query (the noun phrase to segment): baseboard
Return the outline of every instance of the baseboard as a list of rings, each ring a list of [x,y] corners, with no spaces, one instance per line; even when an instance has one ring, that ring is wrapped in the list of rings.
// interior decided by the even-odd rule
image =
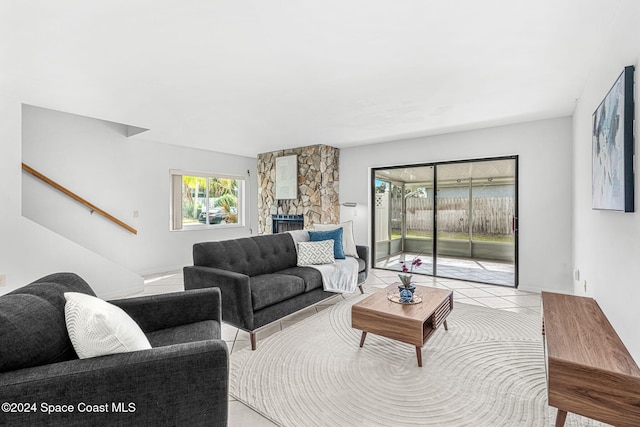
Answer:
[[[146,276],[159,274],[166,273],[174,272],[178,271],[182,272],[184,265],[179,265],[175,266],[168,266],[149,270],[139,271],[135,273],[141,276]]]
[[[567,289],[563,289],[544,287],[535,287],[519,286],[517,289],[521,291],[536,293],[547,292],[559,293],[564,294],[571,295],[575,294],[571,290]]]
[[[130,296],[144,291],[144,285],[141,287],[133,287],[123,289],[119,289],[118,291],[103,293],[100,294],[100,298],[104,300],[111,300],[118,299]]]

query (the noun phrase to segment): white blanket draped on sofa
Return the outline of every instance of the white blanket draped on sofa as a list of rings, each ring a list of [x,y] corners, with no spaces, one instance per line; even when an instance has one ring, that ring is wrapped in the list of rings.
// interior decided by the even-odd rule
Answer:
[[[352,257],[348,256],[344,259],[336,259],[334,264],[330,264],[314,265],[310,266],[320,271],[323,279],[323,290],[338,293],[354,293],[357,287],[358,267],[358,261]]]
[[[334,264],[308,265],[316,269],[321,273],[323,281],[323,290],[338,293],[354,293],[357,287],[358,271],[359,267],[356,259],[347,255],[344,259],[336,259]],[[291,234],[297,249],[298,242],[309,242],[308,230],[296,230],[287,232]]]

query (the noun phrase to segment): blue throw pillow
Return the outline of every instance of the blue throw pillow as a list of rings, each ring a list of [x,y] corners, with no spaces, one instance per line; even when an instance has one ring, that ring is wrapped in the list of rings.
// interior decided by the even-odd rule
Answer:
[[[342,240],[343,232],[343,228],[338,228],[333,230],[327,231],[309,231],[310,241],[314,242],[318,241],[329,240],[331,239],[334,240],[334,259],[345,259],[345,257]]]

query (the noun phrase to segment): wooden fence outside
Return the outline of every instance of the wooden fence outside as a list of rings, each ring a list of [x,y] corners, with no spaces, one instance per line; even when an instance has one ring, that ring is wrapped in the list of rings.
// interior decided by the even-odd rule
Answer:
[[[515,211],[515,200],[511,197],[484,197],[473,199],[473,234],[513,235],[512,221]],[[445,232],[469,232],[469,199],[465,197],[446,197],[438,199],[438,218],[439,230]],[[433,198],[408,198],[406,202],[406,224],[408,230],[416,230],[433,231]],[[392,218],[400,218],[399,209],[392,211]]]

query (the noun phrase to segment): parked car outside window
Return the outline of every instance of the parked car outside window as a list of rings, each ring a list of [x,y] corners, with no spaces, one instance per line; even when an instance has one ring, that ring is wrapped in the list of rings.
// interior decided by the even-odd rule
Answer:
[[[208,214],[209,218],[209,224],[219,224],[227,221],[229,217],[228,213],[224,209],[220,207],[216,207],[209,210]],[[202,223],[206,223],[206,212],[202,211],[199,215],[198,220]]]

